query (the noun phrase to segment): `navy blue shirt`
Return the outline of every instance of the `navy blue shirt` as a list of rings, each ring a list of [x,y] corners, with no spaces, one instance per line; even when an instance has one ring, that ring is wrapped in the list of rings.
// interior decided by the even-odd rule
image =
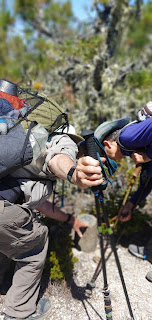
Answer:
[[[145,152],[150,159],[152,159],[152,117],[148,119],[140,122],[135,122],[128,125],[120,134],[119,138],[120,142],[124,147],[128,149],[129,150],[125,150],[122,148],[120,148],[123,155],[127,156],[131,156],[132,152],[135,151],[141,151]],[[140,196],[141,192],[142,192],[142,196],[140,199],[139,203],[146,198],[147,194],[148,195],[152,189],[152,180],[151,178],[146,188],[141,184],[130,200],[134,205]],[[147,175],[148,177],[152,178],[152,161],[151,161],[146,164]],[[143,193],[142,191],[143,189],[144,191]]]
[[[119,138],[120,142],[125,148],[129,149],[128,151],[121,148],[121,151],[123,155],[127,156],[131,156],[132,152],[135,151],[141,151],[145,152],[150,159],[152,159],[152,117],[148,119],[140,122],[135,122],[128,125],[120,134]],[[150,161],[147,165],[147,172],[149,177],[152,177],[152,161]]]

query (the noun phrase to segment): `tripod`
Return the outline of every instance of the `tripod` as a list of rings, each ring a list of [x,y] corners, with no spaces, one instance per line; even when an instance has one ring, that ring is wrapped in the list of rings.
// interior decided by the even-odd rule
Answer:
[[[112,250],[114,254],[121,281],[126,299],[130,315],[133,320],[134,320],[134,318],[130,302],[125,283],[120,263],[116,248],[114,239],[113,235],[113,231],[111,227],[110,226],[107,214],[104,207],[104,202],[103,189],[107,188],[105,183],[104,185],[100,185],[96,187],[92,187],[91,189],[94,194],[95,198],[96,211],[97,213],[98,229],[100,244],[101,255],[102,263],[103,274],[104,284],[103,292],[104,298],[104,303],[106,318],[108,320],[112,320],[112,308],[111,303],[110,292],[108,288],[107,276],[105,259],[102,230],[101,220],[100,207],[101,206],[105,223],[106,223],[107,228]],[[84,138],[86,143],[87,154],[91,156],[96,159],[98,159],[97,154],[96,146],[94,138],[94,132],[91,130],[85,130],[81,133]],[[103,177],[107,177],[105,173],[103,169]]]
[[[141,171],[142,167],[141,165],[137,165],[133,173],[133,175],[130,183],[124,198],[120,209],[117,216],[115,217],[116,219],[113,228],[113,234],[119,221],[122,210],[124,207],[127,201],[129,195],[131,191],[135,181],[137,177]],[[100,272],[100,269],[99,269],[102,263],[102,259],[100,257],[100,259],[91,280],[88,282],[87,287],[87,288],[91,290],[91,289],[95,287],[95,281],[97,278]],[[146,185],[145,183],[144,188],[141,192],[137,202],[136,202],[135,206],[137,206],[138,202],[139,202],[141,197],[148,182],[146,180]],[[118,243],[119,242],[121,237],[124,230],[124,227],[118,239]],[[108,242],[105,247],[104,252],[106,251],[108,247]],[[112,251],[109,253],[109,257],[111,255]]]

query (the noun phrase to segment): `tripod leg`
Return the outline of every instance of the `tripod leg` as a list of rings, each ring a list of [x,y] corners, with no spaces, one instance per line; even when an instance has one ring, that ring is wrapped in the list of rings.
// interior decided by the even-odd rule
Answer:
[[[86,289],[93,290],[91,289],[95,288],[95,282],[100,272],[100,268],[102,261],[101,257],[100,259],[97,266],[95,271],[91,279],[87,284]]]
[[[123,288],[127,303],[131,318],[134,319],[134,318],[130,302],[126,287],[122,271],[119,259],[115,245],[115,244],[113,236],[113,232],[110,226],[108,218],[104,208],[103,199],[100,200],[102,201],[100,201],[103,213],[104,219],[108,229],[108,231],[110,238],[112,250],[114,254],[115,258],[119,273]]]
[[[101,222],[100,205],[98,196],[95,196],[96,212],[97,212],[98,228],[100,242],[101,254],[102,267],[103,271],[104,286],[103,290],[104,300],[105,307],[106,319],[111,320],[112,320],[112,308],[111,304],[110,293],[108,288],[107,277],[106,267],[104,251],[103,239],[102,230]]]
[[[102,269],[102,260],[100,257],[100,259],[97,266],[95,271],[91,279],[87,284],[86,289],[91,290],[94,288],[95,288],[95,282],[97,279]],[[109,259],[112,253],[112,250],[111,250],[106,259],[106,261]],[[104,253],[105,253],[109,245],[108,243],[107,243],[104,249]]]

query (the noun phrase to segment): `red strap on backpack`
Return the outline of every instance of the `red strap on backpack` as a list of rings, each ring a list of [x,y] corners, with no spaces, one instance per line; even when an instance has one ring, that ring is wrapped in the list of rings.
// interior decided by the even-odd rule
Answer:
[[[15,109],[21,109],[24,104],[18,97],[18,88],[17,84],[14,83],[7,80],[1,79],[0,80],[0,98],[3,98],[7,100],[14,108]]]
[[[16,96],[11,95],[7,93],[0,91],[0,98],[4,98],[11,103],[11,104],[14,108],[15,109],[17,110],[23,107],[24,103]]]

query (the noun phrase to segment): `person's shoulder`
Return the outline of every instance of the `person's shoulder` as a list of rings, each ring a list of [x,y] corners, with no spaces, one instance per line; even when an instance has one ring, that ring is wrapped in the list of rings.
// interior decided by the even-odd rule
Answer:
[[[151,123],[152,125],[152,117],[149,117],[149,118],[142,121],[134,121],[128,124],[124,129],[128,129],[129,130],[133,128],[138,127],[138,128],[141,127],[148,127]]]
[[[67,134],[65,133],[54,133],[54,134],[50,136],[47,142],[47,146],[50,145],[52,145],[60,143],[64,144],[64,143],[66,144],[72,142],[70,143],[75,144],[74,140]]]
[[[152,122],[152,117],[149,117],[149,118],[142,121],[138,121],[136,125],[139,127],[144,128],[151,126]]]
[[[144,122],[148,125],[152,123],[152,117],[149,117],[149,118],[141,122]]]

